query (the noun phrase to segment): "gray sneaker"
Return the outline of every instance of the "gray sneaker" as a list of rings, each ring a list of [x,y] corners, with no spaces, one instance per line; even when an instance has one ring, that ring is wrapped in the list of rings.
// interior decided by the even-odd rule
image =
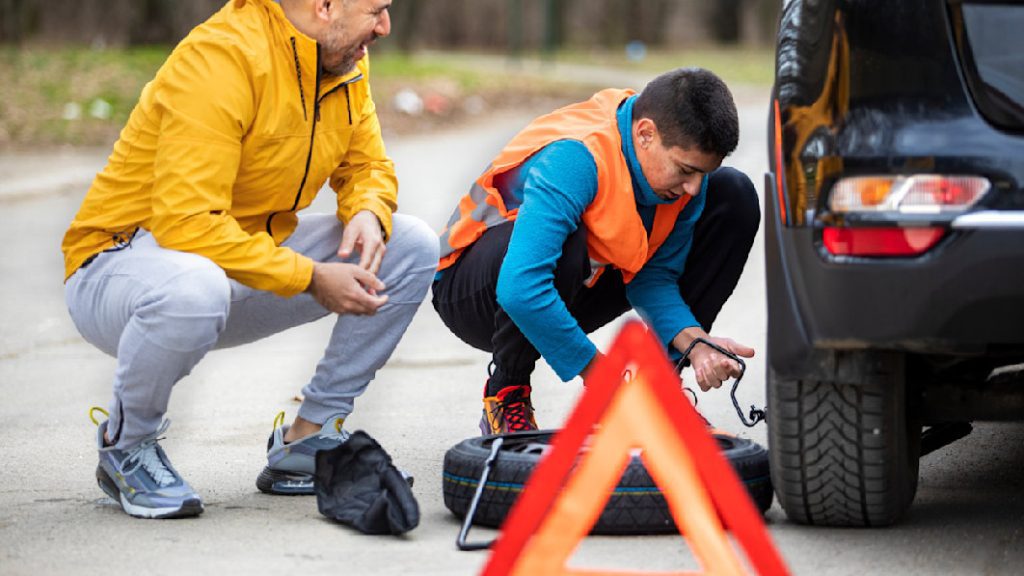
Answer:
[[[158,443],[160,435],[164,433],[170,424],[169,420],[165,420],[159,429],[134,447],[124,450],[105,446],[104,437],[108,421],[99,424],[97,435],[99,458],[96,475],[99,486],[108,496],[118,502],[124,511],[133,517],[148,518],[178,518],[196,516],[202,513],[204,509],[201,499],[171,465],[167,456]]]
[[[280,412],[275,419],[273,431],[268,441],[268,463],[258,477],[256,484],[259,490],[265,493],[280,495],[315,495],[314,478],[316,464],[315,459],[317,451],[334,449],[349,439],[349,433],[342,428],[345,417],[341,415],[334,415],[327,419],[319,432],[290,443],[285,443],[284,438],[289,428],[284,422],[284,412]],[[411,488],[415,479],[404,471],[398,470]]]
[[[256,484],[259,490],[268,494],[289,495],[310,495],[315,494],[313,480],[315,469],[315,456],[317,451],[333,449],[348,440],[350,434],[342,428],[344,417],[340,415],[329,417],[319,432],[290,443],[285,443],[284,438],[290,426],[283,424],[285,412],[281,412],[275,419],[273,431],[268,441],[268,464],[258,476]]]

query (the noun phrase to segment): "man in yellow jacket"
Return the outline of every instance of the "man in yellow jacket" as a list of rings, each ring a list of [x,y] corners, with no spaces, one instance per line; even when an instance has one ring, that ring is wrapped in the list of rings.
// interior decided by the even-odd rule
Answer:
[[[298,415],[290,426],[277,421],[269,443],[268,464],[256,482],[265,493],[311,494],[315,450],[337,446],[348,437],[341,425],[357,398],[394,349],[426,293],[436,267],[437,239],[427,226],[414,218],[396,214],[397,183],[392,163],[386,156],[368,80],[367,46],[390,31],[389,0],[232,0],[179,44],[141,96],[104,169],[95,180],[62,243],[66,266],[66,299],[72,319],[85,339],[118,359],[108,420],[99,424],[97,478],[101,488],[133,516],[159,518],[197,515],[204,509],[200,498],[175,470],[156,441],[168,424],[163,419],[173,384],[189,373],[211,348],[244,344],[335,312],[339,317],[324,355],[307,387]],[[337,194],[337,214],[299,215],[327,180]]]

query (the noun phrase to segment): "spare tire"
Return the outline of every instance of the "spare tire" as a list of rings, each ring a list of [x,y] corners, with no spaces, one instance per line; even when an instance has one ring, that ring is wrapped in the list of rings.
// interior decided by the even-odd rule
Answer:
[[[648,534],[673,533],[677,530],[666,500],[644,467],[640,458],[634,455],[591,532],[595,534]],[[505,434],[503,444],[493,464],[474,517],[474,524],[495,528],[500,526],[541,458],[550,448],[550,442],[556,430]],[[464,518],[476,489],[496,435],[468,439],[452,447],[445,454],[442,485],[445,506],[460,518]],[[718,433],[713,435],[725,456],[747,489],[757,509],[763,514],[772,505],[773,495],[767,451],[760,445],[746,439]]]

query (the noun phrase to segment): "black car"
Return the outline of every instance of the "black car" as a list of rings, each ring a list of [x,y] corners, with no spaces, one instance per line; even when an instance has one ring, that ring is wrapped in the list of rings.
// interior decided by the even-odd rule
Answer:
[[[948,0],[789,0],[782,6],[769,130],[770,169],[765,182],[768,325],[768,412],[772,481],[787,516],[801,523],[834,526],[877,526],[895,523],[908,509],[916,491],[919,455],[966,433],[972,420],[1024,420],[1024,385],[1019,364],[1024,363],[1024,2]]]

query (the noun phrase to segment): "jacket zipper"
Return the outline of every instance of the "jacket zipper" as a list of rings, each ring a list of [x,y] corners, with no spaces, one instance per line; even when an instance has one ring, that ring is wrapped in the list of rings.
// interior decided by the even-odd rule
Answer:
[[[321,78],[321,50],[319,45],[317,45],[316,70],[316,76],[314,100],[314,116],[311,129],[310,140],[303,177],[297,191],[293,205],[290,211],[294,211],[299,203],[305,184],[307,180],[313,151],[317,122],[319,115],[319,94]],[[272,228],[272,219],[281,212],[273,212],[268,216],[266,224],[266,230],[269,236],[273,237]],[[296,62],[297,70],[299,63],[297,57]],[[300,94],[301,92],[301,82],[300,84]],[[305,105],[303,107],[305,111]]]
[[[319,97],[319,101],[321,102],[329,95],[335,92],[340,88],[344,88],[346,93],[348,120],[350,127],[353,123],[353,119],[349,87],[353,83],[363,79],[365,77],[361,74],[358,75],[341,83]]]
[[[315,140],[316,127],[320,117],[320,104],[326,97],[344,86],[348,97],[349,84],[361,80],[364,76],[360,74],[336,86],[322,95],[319,94],[322,77],[321,58],[321,49],[318,43],[317,48],[315,93],[314,98],[314,114],[310,137],[310,143],[303,176],[295,196],[293,205],[289,211],[294,213],[299,203],[308,177]],[[272,237],[272,219],[282,212],[274,212],[268,216],[266,224],[266,232]],[[352,115],[350,98],[348,102],[348,111],[349,125],[352,126]],[[300,80],[300,94],[303,100],[303,107],[305,115],[304,97]],[[296,58],[295,62],[297,70],[299,69],[299,62],[295,51]],[[295,46],[293,38],[293,51]],[[297,74],[301,79],[301,73]]]
[[[345,86],[346,102],[347,106],[348,118],[349,127],[353,124],[352,114],[351,100],[349,86],[346,82]]]
[[[304,91],[302,80],[301,69],[297,52],[296,39],[294,36],[290,38],[291,46],[293,50],[293,54],[297,77],[299,92],[305,121],[308,121]]]

